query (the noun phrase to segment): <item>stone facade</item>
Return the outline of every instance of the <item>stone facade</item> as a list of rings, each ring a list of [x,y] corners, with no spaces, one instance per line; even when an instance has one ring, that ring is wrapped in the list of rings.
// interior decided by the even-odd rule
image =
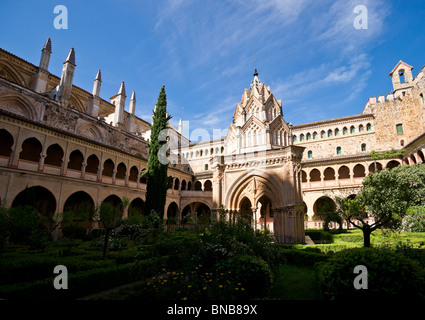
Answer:
[[[223,207],[229,216],[236,212],[249,215],[255,228],[269,228],[273,233],[277,241],[284,243],[304,243],[304,227],[321,227],[315,215],[324,201],[332,201],[337,196],[355,196],[367,174],[400,165],[424,162],[425,135],[422,126],[425,115],[425,78],[423,69],[413,78],[411,66],[400,61],[390,73],[395,92],[368,99],[361,114],[303,124],[293,125],[283,120],[282,101],[275,98],[268,86],[260,81],[256,70],[249,89],[243,89],[241,102],[236,103],[233,120],[225,137],[193,143],[184,135],[182,120],[177,129],[170,125],[169,130],[171,154],[168,174],[172,179],[163,215],[165,220],[180,222],[190,215],[200,216]],[[94,206],[104,201],[118,202],[125,197],[131,201],[125,217],[136,211],[143,212],[145,198],[146,180],[140,173],[147,167],[147,146],[150,136],[150,123],[135,115],[136,94],[133,90],[128,102],[125,82],[117,84],[118,93],[107,100],[100,97],[102,79],[100,69],[94,79],[93,90],[89,92],[72,84],[73,76],[78,70],[75,50],[71,49],[66,57],[60,78],[48,72],[53,43],[48,39],[43,47],[39,65],[34,65],[0,48],[0,202],[10,207],[22,200],[28,189],[36,194],[38,208],[46,214],[56,215],[83,200],[90,202]],[[405,157],[374,162],[370,156],[370,151],[386,151],[392,148],[406,150]]]

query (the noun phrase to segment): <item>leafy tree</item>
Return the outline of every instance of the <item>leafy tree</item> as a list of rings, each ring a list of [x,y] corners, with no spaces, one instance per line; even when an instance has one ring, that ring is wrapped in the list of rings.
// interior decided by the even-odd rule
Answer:
[[[122,200],[122,204],[117,206],[111,203],[107,202],[102,203],[97,210],[98,212],[98,217],[102,223],[104,227],[105,231],[104,245],[103,252],[103,259],[105,259],[107,254],[109,243],[109,239],[112,231],[117,228],[122,224],[123,220],[122,221],[123,212],[124,208],[129,205],[129,201],[126,197]]]
[[[172,118],[167,113],[166,109],[167,103],[166,99],[165,86],[162,86],[154,112],[150,140],[148,147],[149,154],[148,165],[148,174],[146,194],[146,201],[145,208],[146,212],[151,212],[152,210],[162,215],[165,206],[167,189],[169,185],[169,181],[167,176],[168,164],[168,156],[169,154],[167,149],[168,121]]]
[[[331,222],[335,222],[339,224],[339,228],[341,231],[343,223],[341,216],[336,210],[335,202],[331,201],[323,201],[317,211],[317,215],[320,219],[324,221],[324,224],[323,229],[328,231],[329,229],[329,223]]]
[[[384,226],[388,228],[398,228],[409,207],[418,205],[425,204],[425,166],[420,164],[409,166],[399,166],[390,170],[381,171],[367,176],[363,181],[363,187],[355,199],[337,199],[340,211],[350,224],[363,231],[364,241],[364,247],[370,247],[370,236],[373,231]],[[369,215],[375,218],[375,222],[369,225],[364,219]],[[362,225],[355,225],[354,220],[360,221]]]

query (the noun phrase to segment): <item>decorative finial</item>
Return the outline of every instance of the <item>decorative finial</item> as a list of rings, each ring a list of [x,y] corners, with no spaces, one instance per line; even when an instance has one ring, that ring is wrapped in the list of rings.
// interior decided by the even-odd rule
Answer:
[[[42,48],[50,52],[51,54],[52,50],[51,40],[52,39],[48,38],[45,43],[44,47]]]
[[[68,55],[66,60],[65,63],[68,62],[69,62],[75,65],[75,53],[74,48],[71,48]]]
[[[99,69],[96,76],[95,80],[102,82],[101,81],[101,70]]]
[[[253,76],[256,77],[258,76],[258,74],[256,66],[256,60],[257,58],[255,54],[254,57],[254,62],[255,70]]]

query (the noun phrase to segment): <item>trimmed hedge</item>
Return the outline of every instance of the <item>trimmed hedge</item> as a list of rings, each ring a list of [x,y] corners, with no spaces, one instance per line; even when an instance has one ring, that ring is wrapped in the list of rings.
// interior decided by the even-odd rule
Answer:
[[[166,267],[167,257],[156,258],[118,266],[111,266],[104,268],[99,268],[73,273],[68,272],[68,289],[56,290],[53,285],[54,278],[58,275],[51,274],[50,278],[29,283],[12,284],[0,286],[0,297],[8,299],[57,300],[76,299],[105,290],[129,283],[139,281],[156,274],[158,270],[162,270],[162,268]]]
[[[329,258],[329,256],[323,253],[319,252],[311,251],[307,249],[289,249],[281,248],[280,251],[283,256],[285,262],[289,264],[293,264],[299,266],[314,266],[315,263],[327,261]]]
[[[28,256],[20,259],[6,260],[0,262],[0,284],[5,284],[18,283],[43,279],[52,276],[54,267],[58,265],[65,265],[69,272],[73,273],[86,270],[109,267],[115,264],[114,261],[106,260],[105,261],[99,260],[88,260],[81,256],[62,258],[55,258],[32,256]]]
[[[320,263],[316,265],[317,274],[324,296],[330,299],[367,299],[372,302],[375,299],[411,299],[416,300],[425,298],[425,270],[415,261],[407,258],[402,254],[393,250],[385,248],[356,248],[335,253],[326,263]],[[354,280],[358,275],[354,273],[354,268],[359,265],[364,265],[367,269],[368,288],[359,290],[354,288]]]

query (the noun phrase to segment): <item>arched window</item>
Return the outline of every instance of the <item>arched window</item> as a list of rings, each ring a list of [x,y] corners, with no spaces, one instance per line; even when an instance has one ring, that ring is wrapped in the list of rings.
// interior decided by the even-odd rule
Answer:
[[[366,131],[371,131],[371,125],[369,122],[366,126]]]
[[[297,136],[295,135],[293,135],[292,140],[294,142],[298,141],[297,140]]]
[[[204,191],[212,191],[212,182],[210,180],[206,180],[204,184]]]
[[[313,156],[313,153],[310,149],[310,151],[308,151],[308,157],[310,160]]]
[[[336,149],[336,151],[337,155],[341,155],[341,148],[339,145]]]
[[[10,157],[10,156],[12,152],[12,148],[14,141],[13,137],[7,130],[3,129],[1,129],[0,132],[0,156]]]
[[[208,168],[208,164],[205,164],[205,169],[207,172]]]
[[[362,144],[361,145],[361,151],[364,152],[366,151],[366,144],[364,143]]]
[[[300,137],[300,141],[304,141],[304,134],[301,134]]]
[[[307,141],[311,140],[311,134],[309,133],[307,133],[306,137]]]
[[[403,70],[399,70],[398,74],[399,74],[400,85],[401,84],[405,83],[405,79],[404,74],[405,71],[402,69]]]
[[[351,134],[355,133],[355,127],[353,126],[350,127],[350,132]]]
[[[40,155],[42,150],[42,146],[39,140],[35,138],[27,138],[22,144],[22,151],[20,152],[19,159],[21,160],[25,160],[34,162],[38,162],[40,158]]]
[[[118,164],[117,169],[116,175],[116,179],[125,179],[126,173],[126,169],[127,171],[125,164],[121,162],[121,163]]]
[[[314,132],[313,135],[313,140],[317,139],[317,132]]]
[[[364,127],[365,126],[361,125],[359,127],[359,132],[363,132],[364,131]]]
[[[321,138],[325,138],[325,133],[326,135],[325,131],[321,131]]]
[[[332,131],[330,128],[328,131],[328,137],[331,137],[332,135]]]
[[[347,127],[344,127],[343,130],[343,135],[345,135],[349,132],[348,131]]]
[[[132,181],[137,182],[138,174],[138,170],[136,166],[134,166],[130,168],[129,179],[129,181]]]
[[[83,154],[78,150],[73,150],[75,151],[71,152],[70,157],[69,155],[68,169],[76,170],[78,171],[82,169],[82,166],[84,158]]]
[[[103,176],[107,176],[111,177],[113,176],[113,172],[115,167],[114,163],[111,159],[107,159],[104,163],[102,173]]]
[[[59,167],[62,165],[62,161],[64,153],[63,149],[57,144],[52,144],[54,145],[49,146],[46,152],[45,164],[48,165]]]
[[[335,136],[339,136],[339,130],[337,127],[335,130]]]

